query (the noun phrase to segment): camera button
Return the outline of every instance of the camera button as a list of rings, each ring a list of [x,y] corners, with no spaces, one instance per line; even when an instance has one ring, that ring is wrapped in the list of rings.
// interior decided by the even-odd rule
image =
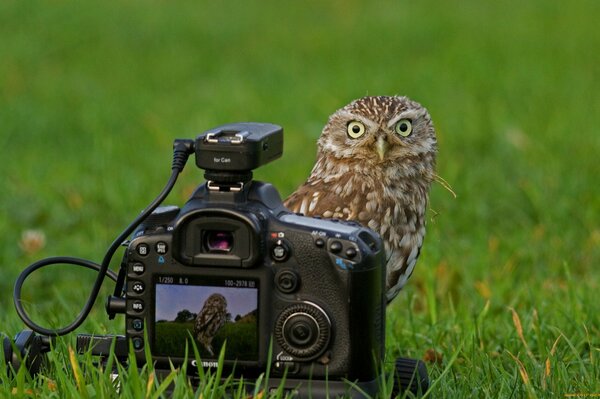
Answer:
[[[132,322],[132,328],[137,331],[142,331],[143,329],[143,320],[141,319],[134,319]]]
[[[289,294],[295,291],[298,287],[299,283],[299,279],[298,275],[294,272],[290,270],[282,270],[276,274],[276,283],[278,288],[282,293]]]
[[[278,360],[272,363],[275,372],[279,374],[297,374],[300,370],[300,366],[298,363],[291,361],[284,361]],[[291,392],[294,392],[293,389],[287,389]],[[289,357],[292,359],[294,358]],[[286,391],[286,389],[283,390]]]
[[[343,246],[341,242],[339,241],[332,241],[330,245],[330,251],[334,253],[339,253],[343,248]]]
[[[145,271],[145,266],[143,263],[139,262],[136,262],[132,264],[131,269],[135,274],[140,275],[144,273]]]
[[[319,248],[323,248],[325,245],[325,240],[322,238],[317,238],[315,241],[315,245]]]
[[[155,249],[158,254],[163,255],[167,253],[168,249],[168,247],[166,243],[161,241],[157,243]]]
[[[145,243],[140,243],[142,244],[138,244],[136,248],[136,252],[141,256],[147,256],[149,253],[149,245]]]
[[[131,288],[133,292],[139,294],[143,293],[145,288],[143,283],[139,281],[137,281],[132,283]]]
[[[143,348],[144,344],[143,339],[140,337],[134,337],[132,340],[133,348],[136,350],[140,350]]]
[[[143,312],[144,310],[144,302],[141,300],[137,300],[132,303],[132,310],[136,312]]]
[[[345,251],[346,256],[351,259],[355,258],[357,254],[357,250],[355,248],[351,247]]]
[[[290,250],[289,246],[288,246],[284,240],[278,239],[280,240],[277,240],[271,251],[272,258],[276,261],[281,262],[285,261],[289,256]]]

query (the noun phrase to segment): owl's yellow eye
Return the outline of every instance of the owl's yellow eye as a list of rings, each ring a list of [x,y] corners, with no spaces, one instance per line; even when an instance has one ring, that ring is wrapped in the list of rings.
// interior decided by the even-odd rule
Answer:
[[[412,124],[411,120],[407,119],[400,119],[395,126],[395,132],[401,136],[405,137],[409,136],[412,132]]]
[[[363,123],[357,121],[353,121],[348,124],[347,128],[347,132],[350,137],[354,139],[361,137],[365,132],[365,127]]]

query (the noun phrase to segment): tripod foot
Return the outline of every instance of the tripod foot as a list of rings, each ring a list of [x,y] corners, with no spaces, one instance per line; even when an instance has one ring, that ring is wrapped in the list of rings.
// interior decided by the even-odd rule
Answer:
[[[409,391],[416,395],[425,393],[429,387],[429,379],[427,369],[425,364],[423,361],[409,358],[397,358],[395,364],[394,389],[393,387],[392,398],[407,391]]]

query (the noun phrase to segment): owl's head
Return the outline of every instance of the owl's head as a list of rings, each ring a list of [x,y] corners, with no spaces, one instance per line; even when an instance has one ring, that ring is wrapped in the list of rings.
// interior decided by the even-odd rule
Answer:
[[[418,103],[406,97],[396,96],[367,96],[354,101],[332,114],[327,124],[324,128],[318,143],[320,155],[329,155],[339,159],[353,159],[372,164],[377,167],[386,166],[392,166],[411,158],[429,158],[432,167],[437,149],[437,142],[433,125],[428,111]]]
[[[205,302],[204,308],[205,307],[210,307],[214,309],[225,310],[227,307],[227,301],[223,295],[217,293],[213,293],[215,294],[210,295]]]

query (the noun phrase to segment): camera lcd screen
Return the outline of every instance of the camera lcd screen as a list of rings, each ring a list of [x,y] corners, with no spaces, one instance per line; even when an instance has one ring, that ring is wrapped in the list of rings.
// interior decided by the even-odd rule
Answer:
[[[258,360],[258,300],[259,284],[258,280],[233,278],[174,276],[155,276],[155,330],[152,354],[169,357],[183,357],[188,343],[188,355],[193,357],[193,349],[189,341],[193,340],[202,360],[218,359],[223,344],[226,340],[225,360],[254,361]]]

